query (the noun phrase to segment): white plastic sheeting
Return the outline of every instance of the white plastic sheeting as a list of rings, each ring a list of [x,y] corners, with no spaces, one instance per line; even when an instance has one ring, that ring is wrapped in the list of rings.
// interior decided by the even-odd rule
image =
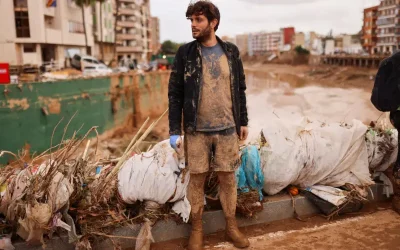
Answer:
[[[274,195],[286,187],[291,184],[299,186],[303,188],[318,184],[327,186],[338,187],[348,183],[356,185],[369,185],[373,184],[370,175],[368,167],[369,166],[365,135],[367,127],[358,120],[353,120],[351,124],[343,124],[339,123],[327,124],[317,121],[312,122],[306,119],[295,121],[276,118],[277,119],[271,119],[263,130],[267,145],[261,148],[261,158],[264,177],[264,191],[270,195]]]
[[[138,201],[153,201],[159,204],[164,204],[168,202],[178,202],[174,207],[174,211],[181,215],[186,222],[188,220],[190,212],[190,206],[186,198],[186,190],[190,177],[189,173],[184,171],[185,165],[184,153],[177,153],[174,149],[170,147],[169,140],[165,140],[155,145],[153,149],[147,152],[133,156],[122,167],[118,175],[119,184],[118,185],[119,193],[125,203],[132,204]]]
[[[327,201],[336,206],[340,206],[341,205],[347,201],[347,196],[348,192],[337,188],[326,186],[317,185],[310,187],[306,188],[306,190],[310,192],[324,200]]]

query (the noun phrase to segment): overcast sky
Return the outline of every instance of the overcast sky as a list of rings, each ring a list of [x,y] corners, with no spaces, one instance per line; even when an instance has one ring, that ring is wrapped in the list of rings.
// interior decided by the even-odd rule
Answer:
[[[327,34],[332,28],[334,34],[345,33],[356,33],[362,29],[363,8],[379,4],[380,0],[214,0],[213,2],[219,7],[221,14],[221,23],[216,35],[222,36],[224,35],[233,36],[244,33],[262,31],[276,31],[282,27],[295,26],[296,32],[301,31],[305,32],[312,31],[322,34]],[[151,14],[160,18],[160,29],[161,41],[168,40],[172,40],[178,42],[188,42],[192,40],[190,28],[190,23],[185,17],[185,13],[190,0],[150,0],[151,6]]]

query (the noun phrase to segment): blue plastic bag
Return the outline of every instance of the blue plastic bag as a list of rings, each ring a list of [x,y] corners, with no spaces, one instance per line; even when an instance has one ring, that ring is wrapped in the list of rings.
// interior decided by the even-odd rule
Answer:
[[[263,198],[262,190],[264,183],[264,178],[263,173],[261,167],[261,162],[259,152],[256,146],[251,145],[246,147],[242,150],[241,162],[240,166],[236,172],[236,176],[237,186],[240,193],[246,193],[252,190],[256,190],[259,192],[260,202]]]

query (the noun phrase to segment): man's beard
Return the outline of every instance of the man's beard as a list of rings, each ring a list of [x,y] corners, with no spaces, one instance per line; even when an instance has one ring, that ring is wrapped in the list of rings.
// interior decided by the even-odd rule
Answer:
[[[212,27],[211,26],[207,26],[207,28],[206,28],[199,33],[199,35],[195,36],[193,34],[193,39],[194,37],[197,41],[202,42],[206,41],[207,40],[211,37],[212,29],[211,31]]]

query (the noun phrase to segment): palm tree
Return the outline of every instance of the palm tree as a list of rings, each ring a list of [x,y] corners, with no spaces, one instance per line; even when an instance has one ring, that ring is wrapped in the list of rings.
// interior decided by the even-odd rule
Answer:
[[[77,6],[81,8],[83,23],[84,32],[85,38],[85,42],[86,54],[92,54],[89,51],[88,43],[85,20],[85,7],[89,6],[96,0],[74,0],[74,1]]]

